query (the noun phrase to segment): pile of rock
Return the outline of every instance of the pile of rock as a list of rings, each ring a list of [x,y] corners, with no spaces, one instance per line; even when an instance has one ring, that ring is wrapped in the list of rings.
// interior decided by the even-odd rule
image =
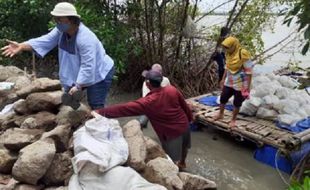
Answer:
[[[21,72],[16,72],[14,81],[11,76],[0,80],[5,81],[10,80],[17,84],[13,89],[0,92],[6,96],[0,96],[0,107],[4,108],[7,104],[15,102],[11,110],[0,115],[0,189],[3,190],[62,190],[67,189],[68,184],[73,171],[71,160],[73,156],[73,133],[86,119],[88,109],[84,104],[77,110],[61,105],[61,86],[58,80],[53,80],[46,78],[42,78],[31,80]],[[178,167],[168,160],[160,145],[150,138],[144,136],[141,130],[138,122],[134,120],[123,126],[123,134],[129,145],[129,157],[126,165],[132,167],[137,171],[146,179],[151,182],[161,184],[170,190],[175,189],[216,189],[216,184],[213,182],[198,176],[183,172],[179,172]]]
[[[140,124],[137,120],[132,120],[123,126],[123,133],[129,147],[129,157],[127,163],[127,165],[133,168],[141,174],[144,178],[150,182],[159,184],[164,186],[169,190],[199,190],[216,189],[216,185],[214,182],[204,178],[200,176],[195,175],[184,172],[180,172],[177,166],[167,159],[166,155],[159,144],[150,138],[143,135]]]

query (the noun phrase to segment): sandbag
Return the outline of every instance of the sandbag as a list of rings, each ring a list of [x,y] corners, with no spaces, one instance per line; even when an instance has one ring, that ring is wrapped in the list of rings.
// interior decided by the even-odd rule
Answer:
[[[279,99],[277,96],[273,95],[268,95],[264,97],[263,96],[264,105],[265,103],[268,107],[273,108],[274,108],[274,106],[278,104],[280,100]]]
[[[71,178],[69,184],[69,190],[167,190],[166,188],[160,185],[151,183],[147,181],[142,177],[136,171],[129,167],[125,167],[119,166],[115,167],[104,173],[98,170],[96,165],[89,163],[83,169],[79,175],[74,174]]]
[[[279,88],[275,86],[274,83],[263,83],[265,84],[261,84],[255,87],[254,90],[253,96],[261,98],[267,95],[273,95],[276,91],[277,88]]]
[[[245,100],[242,105],[240,109],[240,113],[242,113],[249,116],[254,116],[256,113],[258,108],[250,103],[250,100]]]
[[[297,111],[300,107],[298,102],[294,100],[286,99],[286,100],[287,101],[283,102],[284,104],[283,108],[279,111],[281,114],[292,114],[297,112]]]
[[[278,88],[275,93],[276,96],[280,99],[285,99],[289,97],[292,92],[292,90],[288,88],[284,87],[280,87],[282,88]]]
[[[268,77],[263,75],[260,75],[253,78],[252,86],[253,85],[255,87],[259,86],[261,84],[266,84],[271,82],[271,81]]]
[[[269,109],[263,107],[259,107],[261,108],[258,108],[256,115],[259,118],[268,119],[272,120],[276,118],[278,114],[275,110]]]
[[[297,122],[301,120],[302,118],[296,114],[279,114],[277,118],[279,122],[283,124],[292,125]]]
[[[74,133],[74,151],[75,155],[72,159],[73,167],[75,173],[79,173],[80,170],[89,162],[96,164],[99,170],[103,172],[115,166],[123,164],[127,161],[128,155],[128,145],[123,135],[122,130],[117,120],[109,119],[102,117],[94,118],[86,122],[84,127],[82,127]]]
[[[294,79],[290,77],[286,76],[280,76],[278,80],[281,84],[283,87],[287,87],[288,88],[293,89],[299,86],[300,84]]]

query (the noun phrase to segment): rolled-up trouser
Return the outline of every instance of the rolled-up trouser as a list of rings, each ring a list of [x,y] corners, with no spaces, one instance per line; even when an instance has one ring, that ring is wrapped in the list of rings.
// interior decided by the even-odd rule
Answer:
[[[236,108],[240,108],[242,104],[245,99],[242,95],[241,92],[242,91],[238,91],[230,87],[224,86],[224,87],[221,94],[220,99],[220,103],[222,104],[226,104],[230,98],[230,97],[234,96],[234,99],[233,104]]]
[[[179,161],[182,159],[182,155],[183,151],[188,151],[185,149],[190,149],[191,147],[191,141],[190,128],[188,128],[188,130],[178,137],[174,139],[168,140],[159,140],[161,141],[162,147],[164,150],[174,162]]]
[[[104,80],[97,83],[93,85],[87,87],[87,99],[89,106],[93,109],[98,109],[104,107],[106,98],[110,89],[112,83],[113,77],[115,70],[114,65],[109,72]]]

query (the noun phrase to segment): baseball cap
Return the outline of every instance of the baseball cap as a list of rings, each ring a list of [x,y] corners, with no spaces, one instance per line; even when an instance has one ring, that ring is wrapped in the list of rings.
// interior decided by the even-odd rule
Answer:
[[[146,78],[145,79],[151,80],[154,81],[162,82],[163,78],[162,74],[160,72],[153,70],[146,70],[142,72],[142,76]]]

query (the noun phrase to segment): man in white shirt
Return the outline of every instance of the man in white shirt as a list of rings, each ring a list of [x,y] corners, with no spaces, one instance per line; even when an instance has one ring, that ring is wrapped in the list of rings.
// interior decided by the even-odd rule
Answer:
[[[143,115],[139,117],[139,121],[142,128],[146,128],[147,127],[148,119],[145,115]],[[142,97],[145,97],[150,91],[150,90],[147,86],[145,81],[143,82],[142,91]],[[151,70],[156,71],[162,74],[162,66],[159,64],[153,64],[151,68]],[[164,87],[170,85],[170,82],[168,78],[163,76],[163,79],[161,83],[161,87]],[[147,73],[147,71],[143,71],[142,74],[143,77]]]

